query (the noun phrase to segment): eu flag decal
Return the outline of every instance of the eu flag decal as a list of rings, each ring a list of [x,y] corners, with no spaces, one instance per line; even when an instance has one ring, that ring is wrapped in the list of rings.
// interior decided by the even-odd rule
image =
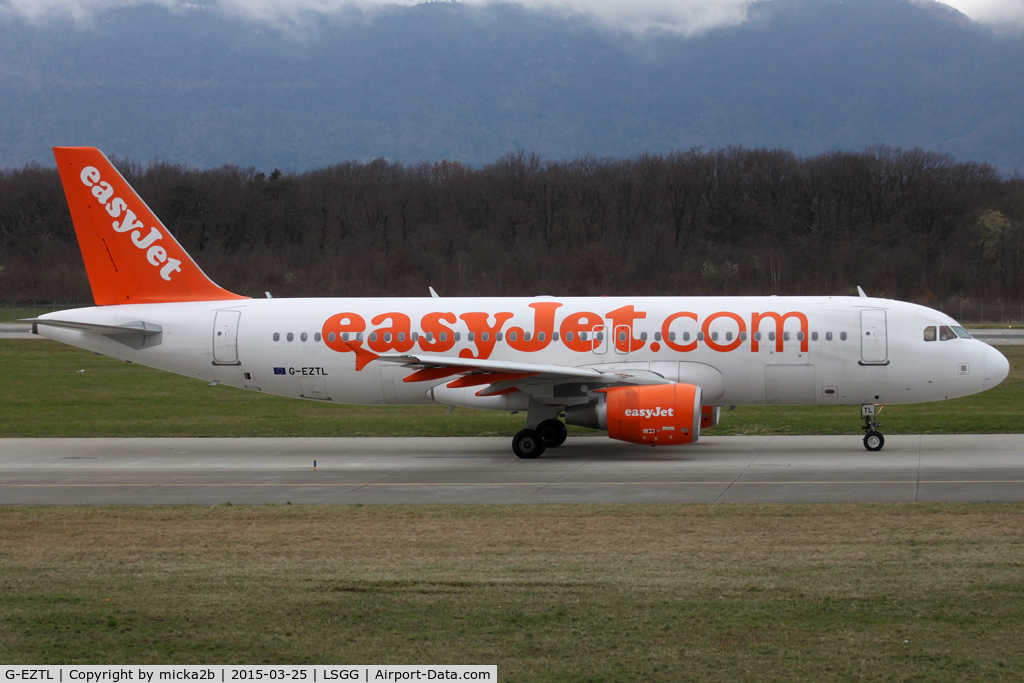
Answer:
[[[284,375],[287,373],[286,372],[285,368],[281,367],[275,367],[274,370],[274,374],[277,375]]]

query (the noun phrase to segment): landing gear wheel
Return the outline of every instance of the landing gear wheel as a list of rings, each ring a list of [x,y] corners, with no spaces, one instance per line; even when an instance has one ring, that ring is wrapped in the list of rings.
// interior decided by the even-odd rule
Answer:
[[[519,458],[528,459],[537,458],[544,452],[546,447],[544,439],[536,430],[528,429],[523,429],[514,436],[512,446],[514,452]]]
[[[867,432],[863,440],[865,448],[869,451],[878,451],[882,449],[884,445],[884,437],[880,432],[872,430]]]
[[[536,430],[541,436],[545,444],[546,448],[554,448],[563,444],[567,437],[567,428],[560,420],[554,419],[548,419],[539,423]]]

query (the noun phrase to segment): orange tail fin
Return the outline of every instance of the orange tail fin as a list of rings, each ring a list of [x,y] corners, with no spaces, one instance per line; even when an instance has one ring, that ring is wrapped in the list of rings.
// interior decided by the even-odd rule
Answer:
[[[102,153],[98,149],[87,147],[68,147],[53,149],[96,305],[245,299],[220,287],[210,280]]]

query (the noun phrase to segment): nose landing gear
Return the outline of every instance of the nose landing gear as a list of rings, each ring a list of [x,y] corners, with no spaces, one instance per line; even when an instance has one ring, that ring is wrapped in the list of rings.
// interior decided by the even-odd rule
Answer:
[[[884,436],[877,429],[878,425],[875,421],[876,412],[874,404],[864,404],[862,407],[862,417],[864,421],[863,428],[866,432],[863,440],[864,446],[868,451],[878,451],[882,449],[884,445]],[[879,414],[884,406],[878,410]]]

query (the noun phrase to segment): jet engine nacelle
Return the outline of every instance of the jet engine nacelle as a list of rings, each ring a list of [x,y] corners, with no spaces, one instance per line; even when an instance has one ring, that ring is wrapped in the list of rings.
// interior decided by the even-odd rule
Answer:
[[[616,387],[602,391],[607,399],[598,403],[584,406],[571,406],[566,409],[566,423],[606,429],[610,438],[641,444],[662,445],[675,445],[696,442],[699,437],[702,418],[701,401],[702,389],[695,385],[679,383],[675,384]]]
[[[701,428],[706,429],[713,428],[719,424],[721,411],[721,406],[703,406],[701,410]]]

